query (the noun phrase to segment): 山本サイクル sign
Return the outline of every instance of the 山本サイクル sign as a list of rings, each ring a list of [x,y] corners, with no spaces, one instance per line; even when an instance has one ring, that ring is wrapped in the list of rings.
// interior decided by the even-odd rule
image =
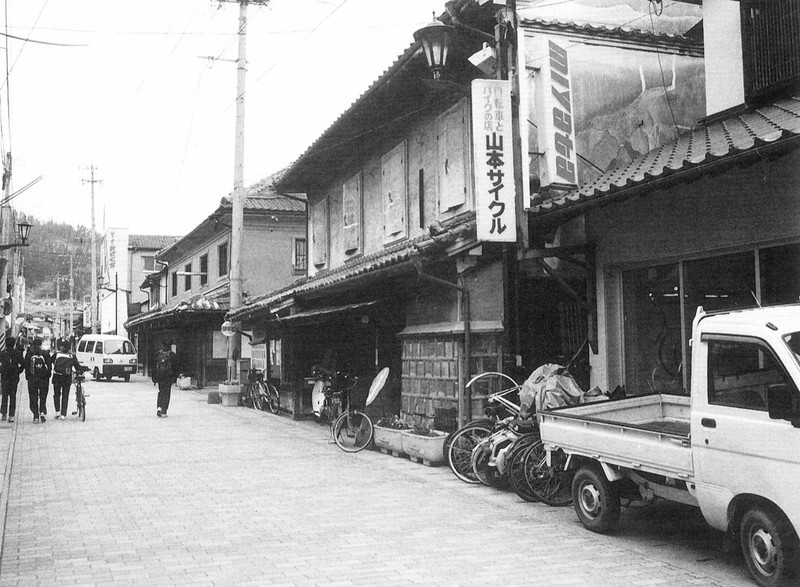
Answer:
[[[474,168],[474,178],[476,194],[476,208],[477,238],[483,241],[516,242],[515,186],[512,129],[511,90],[510,82],[506,80],[495,80],[477,79],[472,81],[471,105],[472,109]]]

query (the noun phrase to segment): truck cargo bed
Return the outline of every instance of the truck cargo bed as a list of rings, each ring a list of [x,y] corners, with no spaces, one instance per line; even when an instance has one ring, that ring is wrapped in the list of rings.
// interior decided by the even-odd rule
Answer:
[[[570,454],[582,455],[611,464],[687,480],[693,477],[693,470],[690,446],[690,410],[688,397],[664,395],[651,395],[610,402],[603,402],[545,411],[538,414],[541,436],[546,445],[559,448]]]

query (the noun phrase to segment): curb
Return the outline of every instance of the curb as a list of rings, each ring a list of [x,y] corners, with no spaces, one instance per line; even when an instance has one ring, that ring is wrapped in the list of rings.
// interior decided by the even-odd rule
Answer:
[[[0,570],[2,567],[2,557],[4,548],[5,534],[9,497],[13,459],[19,421],[19,408],[20,398],[18,393],[15,412],[16,415],[8,447],[2,486],[0,489]]]

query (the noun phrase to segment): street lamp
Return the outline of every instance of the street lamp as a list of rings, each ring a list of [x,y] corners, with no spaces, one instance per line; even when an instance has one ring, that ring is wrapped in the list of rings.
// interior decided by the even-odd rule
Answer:
[[[424,27],[414,32],[414,40],[421,43],[429,66],[433,73],[433,78],[436,80],[440,79],[440,73],[446,64],[450,44],[455,33],[455,28],[439,21],[434,15],[433,21]]]
[[[30,245],[27,242],[32,226],[28,221],[24,220],[17,224],[17,235],[19,239],[18,242],[0,245],[0,251],[11,249],[17,247],[26,247]]]

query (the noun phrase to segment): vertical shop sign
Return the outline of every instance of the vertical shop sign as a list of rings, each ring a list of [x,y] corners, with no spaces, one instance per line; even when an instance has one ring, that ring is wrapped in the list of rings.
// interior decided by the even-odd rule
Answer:
[[[536,122],[538,129],[538,143],[542,152],[540,169],[541,189],[550,186],[571,188],[577,186],[577,159],[575,143],[574,110],[572,96],[571,78],[569,68],[569,54],[563,41],[539,36],[536,40],[536,58],[539,70],[535,78]]]
[[[513,152],[511,99],[510,81],[506,80],[491,80],[477,79],[472,81],[472,94],[471,98],[473,133],[474,173],[476,200],[477,238],[484,241],[505,242],[516,242],[515,186]]]

